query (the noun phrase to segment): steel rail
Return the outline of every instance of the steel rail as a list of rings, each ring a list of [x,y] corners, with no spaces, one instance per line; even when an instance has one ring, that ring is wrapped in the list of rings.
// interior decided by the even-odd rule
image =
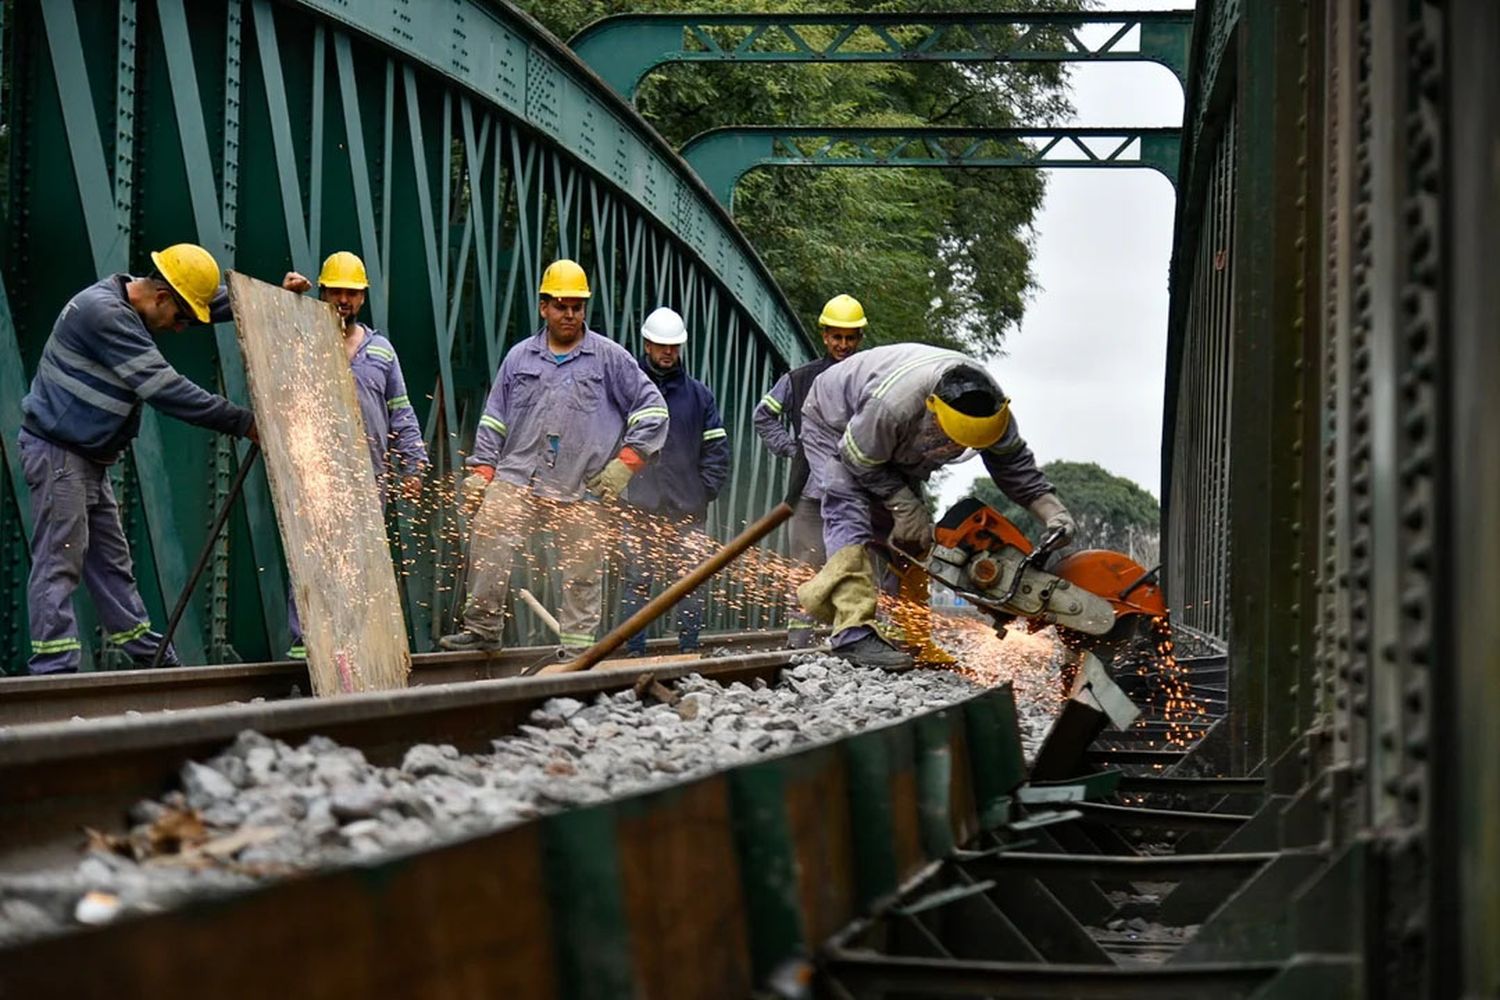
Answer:
[[[516,729],[546,699],[563,696],[583,699],[632,687],[644,673],[666,682],[698,672],[724,683],[760,678],[773,683],[796,650],[779,650],[648,665],[625,659],[582,673],[432,685],[396,692],[376,692],[332,698],[216,706],[174,713],[43,724],[0,731],[0,871],[29,866],[37,855],[54,856],[72,849],[80,826],[117,830],[131,804],[173,786],[177,769],[187,760],[212,756],[246,729],[295,744],[317,734],[358,749],[375,764],[396,764],[408,748],[417,743],[451,744],[466,752],[488,751],[491,741]]]
[[[0,727],[67,721],[75,717],[91,718],[135,712],[176,711],[262,699],[268,701],[295,699],[312,693],[305,662],[286,660],[257,663],[144,670],[106,671],[58,676],[0,678]],[[438,652],[413,655],[410,685],[417,686],[497,679],[516,675],[544,660],[555,647],[516,647],[492,653]],[[783,633],[763,631],[707,634],[702,637],[703,650],[773,648],[784,641]],[[675,637],[648,641],[648,652],[655,656],[676,652]]]

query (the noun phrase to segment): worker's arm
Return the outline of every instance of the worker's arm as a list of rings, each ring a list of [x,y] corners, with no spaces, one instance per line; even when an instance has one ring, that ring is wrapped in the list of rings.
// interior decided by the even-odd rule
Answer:
[[[912,431],[882,401],[872,400],[860,407],[851,418],[840,440],[839,459],[858,484],[875,497],[885,500],[907,486],[905,479],[889,463],[902,436]]]
[[[395,453],[397,471],[404,476],[420,475],[428,464],[428,458],[420,427],[408,395],[399,359],[394,357],[388,369],[385,390],[385,399],[389,417],[391,440],[387,443]]]
[[[493,469],[501,454],[507,434],[508,405],[510,384],[514,376],[510,359],[509,355],[501,365],[479,420],[473,451],[465,463],[471,467],[485,467],[493,476]]]
[[[628,354],[618,352],[611,359],[607,379],[607,389],[612,401],[625,416],[626,426],[621,452],[629,448],[642,461],[658,453],[665,443],[668,432],[669,413],[660,390]]]
[[[790,458],[796,455],[797,443],[789,428],[789,423],[785,410],[791,397],[791,383],[790,374],[782,376],[762,398],[754,409],[752,417],[754,430],[774,455],[783,458]]]
[[[710,501],[720,494],[727,480],[730,466],[730,449],[726,430],[712,394],[705,387],[703,391],[705,411],[699,462],[700,476]]]
[[[99,361],[141,399],[164,413],[188,423],[223,433],[245,436],[253,425],[252,413],[223,397],[207,391],[176,371],[166,360],[133,311],[120,310],[99,317],[94,349]]]
[[[1026,442],[1020,435],[1017,421],[1012,415],[1005,432],[997,443],[980,453],[987,471],[1000,491],[1019,506],[1028,507],[1041,495],[1053,492],[1054,488],[1038,467],[1033,454]]]

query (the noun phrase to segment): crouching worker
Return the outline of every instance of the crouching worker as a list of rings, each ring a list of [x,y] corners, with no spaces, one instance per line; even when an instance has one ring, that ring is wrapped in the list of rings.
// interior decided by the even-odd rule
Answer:
[[[682,576],[707,555],[707,507],[719,494],[728,478],[730,455],[727,433],[711,390],[702,382],[686,374],[681,354],[688,333],[681,315],[663,306],[647,316],[642,328],[644,344],[640,367],[662,393],[670,415],[667,438],[657,459],[632,479],[626,494],[627,506],[643,514],[622,523],[622,545],[625,555],[621,617],[626,619],[646,603],[654,581]],[[700,587],[679,602],[675,609],[679,650],[686,653],[698,649],[705,600]],[[642,629],[627,642],[630,656],[644,655],[646,637]]]
[[[897,670],[912,666],[912,657],[888,644],[876,633],[877,577],[870,546],[886,543],[921,559],[932,547],[934,524],[920,491],[933,471],[962,457],[968,448],[978,451],[998,488],[1049,528],[1060,528],[1067,539],[1076,531],[1073,520],[1038,467],[1009,412],[1009,402],[980,365],[956,352],[919,344],[895,344],[856,354],[815,378],[802,411],[802,441],[810,469],[809,491],[820,499],[828,563],[797,591],[799,600],[810,614],[833,625],[832,652],[857,665]]]
[[[439,645],[450,650],[500,650],[514,552],[539,531],[551,531],[556,541],[553,551],[564,582],[559,620],[561,646],[582,649],[593,643],[600,616],[607,506],[617,503],[633,475],[660,450],[668,432],[668,411],[660,391],[626,349],[586,327],[584,315],[590,291],[584,270],[572,260],[558,260],[545,269],[539,288],[542,329],[513,347],[502,362],[479,423],[462,490],[466,508],[475,511],[469,557],[470,567],[462,630],[442,638]]]
[[[137,587],[130,554],[108,472],[139,432],[143,403],[186,422],[221,433],[256,438],[252,412],[203,389],[179,373],[163,357],[153,338],[163,332],[232,319],[217,263],[208,251],[194,244],[178,244],[151,254],[154,269],[148,277],[114,274],[77,293],[63,308],[43,349],[29,393],[23,398],[19,450],[30,492],[33,521],[28,608],[32,655],[27,669],[34,674],[75,672],[82,654],[71,598],[81,580],[90,591],[107,643],[120,649],[138,666],[149,665],[163,637],[152,626]],[[169,667],[180,663],[170,646],[161,661]]]

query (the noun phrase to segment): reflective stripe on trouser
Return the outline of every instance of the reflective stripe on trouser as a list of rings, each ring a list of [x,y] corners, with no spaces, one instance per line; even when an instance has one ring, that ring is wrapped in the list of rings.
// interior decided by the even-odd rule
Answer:
[[[464,629],[494,640],[502,634],[513,563],[517,549],[523,549],[535,534],[550,530],[555,541],[550,550],[563,579],[561,607],[557,613],[564,646],[585,646],[593,643],[599,623],[603,567],[601,553],[607,511],[598,504],[584,501],[562,503],[536,498],[530,490],[497,480],[490,485],[475,518],[470,553],[468,592],[463,619]]]
[[[793,561],[805,564],[815,570],[821,569],[826,561],[823,538],[821,502],[803,495],[795,503],[793,516],[788,525],[789,545],[789,556]],[[796,648],[803,648],[812,644],[812,634],[815,624],[815,620],[805,613],[794,592],[788,596],[788,644]]]
[[[82,654],[71,600],[80,580],[87,586],[108,642],[134,657],[152,657],[162,637],[152,629],[134,579],[131,559],[106,467],[23,431],[19,435],[20,453],[30,492],[33,522],[28,598],[29,625],[33,654],[27,667],[33,674],[77,670]],[[163,662],[177,663],[175,651],[169,648]]]
[[[622,534],[621,545],[625,558],[623,562],[620,621],[624,621],[647,603],[654,583],[659,580],[670,582],[680,578],[705,559],[716,546],[706,532],[706,519],[696,516],[655,515],[648,512],[632,512],[634,516]],[[700,586],[678,602],[674,609],[679,648],[685,651],[697,648],[704,614],[705,590]],[[626,646],[630,651],[645,652],[647,629],[643,629],[630,638]]]

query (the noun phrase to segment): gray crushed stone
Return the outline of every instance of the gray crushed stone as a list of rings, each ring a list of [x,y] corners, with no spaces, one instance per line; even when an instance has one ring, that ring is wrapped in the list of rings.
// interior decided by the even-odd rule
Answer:
[[[630,689],[590,701],[558,697],[545,702],[515,734],[493,741],[491,753],[466,755],[449,745],[411,746],[398,767],[375,767],[359,751],[315,735],[297,748],[252,731],[243,732],[228,748],[207,762],[188,762],[179,770],[181,789],[135,805],[128,816],[137,835],[172,810],[191,807],[218,838],[255,833],[220,864],[196,868],[93,850],[71,869],[0,875],[0,945],[76,927],[86,893],[104,892],[118,899],[118,914],[166,909],[188,898],[234,891],[266,878],[379,857],[502,828],[543,814],[684,781],[764,755],[795,749],[954,703],[976,693],[978,686],[953,673],[932,670],[897,674],[857,668],[824,653],[797,656],[779,684],[720,684],[695,673],[675,683],[678,704],[644,703]]]

